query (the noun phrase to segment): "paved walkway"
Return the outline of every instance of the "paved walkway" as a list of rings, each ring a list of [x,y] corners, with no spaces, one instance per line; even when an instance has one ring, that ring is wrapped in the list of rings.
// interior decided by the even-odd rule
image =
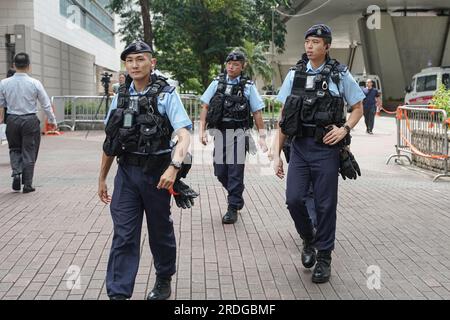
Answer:
[[[174,205],[172,209],[178,245],[178,270],[174,278],[172,299],[450,299],[450,211],[448,207],[450,179],[432,184],[432,174],[406,166],[384,165],[388,155],[394,152],[394,118],[377,118],[373,136],[366,135],[362,122],[353,133],[353,149],[364,175],[355,181],[340,181],[336,250],[333,254],[333,269],[331,282],[319,286],[311,282],[311,271],[301,267],[301,243],[284,203],[285,182],[275,178],[261,155],[259,163],[252,157],[246,171],[245,206],[236,225],[222,225],[221,217],[226,208],[225,192],[214,177],[211,162],[200,164],[202,148],[196,141],[193,148],[196,161],[188,180],[202,195],[192,210],[181,210]],[[85,140],[85,132],[75,132],[56,137],[43,137],[37,166],[35,184],[38,192],[26,195],[12,192],[7,146],[0,146],[0,299],[107,299],[104,280],[112,233],[112,223],[108,207],[100,203],[96,195],[97,181],[103,136],[102,132],[91,132]],[[142,256],[133,299],[143,299],[154,283],[154,273],[145,226],[142,241]],[[368,289],[368,266],[377,266],[380,271],[380,289]],[[80,285],[68,289],[79,272]],[[108,182],[111,190],[115,166]],[[203,155],[210,156],[211,145]],[[369,279],[374,280],[376,273]]]

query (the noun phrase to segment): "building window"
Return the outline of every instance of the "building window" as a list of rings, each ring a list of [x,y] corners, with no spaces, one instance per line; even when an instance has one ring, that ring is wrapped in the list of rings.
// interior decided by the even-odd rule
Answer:
[[[71,6],[77,6],[81,15],[77,20],[82,28],[86,30],[98,38],[102,40],[111,46],[115,47],[114,19],[110,13],[105,8],[110,2],[106,0],[60,0],[60,14],[67,18],[71,18],[74,13]]]

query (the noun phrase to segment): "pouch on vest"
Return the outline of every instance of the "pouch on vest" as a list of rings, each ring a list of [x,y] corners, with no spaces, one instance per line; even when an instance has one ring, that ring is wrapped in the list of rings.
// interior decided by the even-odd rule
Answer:
[[[217,94],[211,99],[208,110],[206,118],[207,128],[217,128],[221,125],[223,114],[223,100],[227,97],[223,94]]]
[[[103,150],[107,156],[117,156],[121,154],[122,150],[118,134],[123,122],[123,109],[112,109],[111,113],[105,128],[106,137],[103,146]]]
[[[326,126],[331,124],[335,122],[334,121],[332,113],[329,111],[318,111],[315,113],[314,120],[316,124],[316,125],[325,127]]]
[[[344,111],[344,103],[343,99],[341,99],[333,98],[333,109],[336,110],[334,122],[338,124],[342,124],[346,122]]]
[[[155,136],[158,130],[157,126],[140,125],[140,132],[138,146],[138,151],[142,153],[151,153],[155,151],[157,150],[153,150],[152,145],[155,141]]]
[[[231,112],[233,116],[233,119],[245,119],[242,121],[248,121],[249,115],[248,109],[249,107],[246,101],[242,97],[234,96],[227,96],[225,100],[225,105],[227,105],[227,102],[234,105],[230,109]]]
[[[301,136],[301,132],[300,130],[301,126],[300,119],[300,114],[303,107],[302,106],[303,101],[301,97],[294,95],[290,95],[287,99],[285,105],[283,109],[282,116],[280,122],[280,127],[283,134],[290,136]]]
[[[138,139],[136,133],[136,126],[134,126],[130,128],[120,128],[119,130],[119,134],[118,134],[122,152],[133,152],[137,147]]]
[[[300,115],[300,119],[302,123],[310,123],[310,124],[314,123],[314,118],[316,111],[316,106],[317,108],[316,102],[317,98],[315,97],[310,97],[306,96],[308,97],[303,97],[303,102],[302,109]]]

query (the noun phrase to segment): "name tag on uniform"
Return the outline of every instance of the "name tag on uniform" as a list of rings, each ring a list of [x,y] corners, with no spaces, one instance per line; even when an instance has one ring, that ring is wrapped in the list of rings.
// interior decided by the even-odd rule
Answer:
[[[307,76],[305,89],[314,89],[315,87],[315,76]]]
[[[232,94],[232,90],[233,86],[231,85],[227,85],[225,92],[226,95],[230,95]]]
[[[137,112],[139,108],[138,107],[138,101],[139,97],[137,96],[131,96],[130,99],[130,105],[129,107],[135,111]]]

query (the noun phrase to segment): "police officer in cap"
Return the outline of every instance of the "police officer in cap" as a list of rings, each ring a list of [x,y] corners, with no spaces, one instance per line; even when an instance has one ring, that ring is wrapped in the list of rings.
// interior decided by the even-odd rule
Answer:
[[[141,41],[136,41],[128,46],[121,55],[128,73],[127,80],[119,89],[119,94],[115,96],[106,120],[106,137],[103,147],[103,152],[98,189],[98,194],[102,202],[111,204],[110,209],[114,227],[114,234],[108,263],[106,281],[107,293],[110,299],[117,300],[129,299],[132,295],[140,257],[141,228],[144,210],[146,215],[149,241],[156,272],[156,282],[153,289],[148,296],[149,300],[165,300],[171,295],[171,279],[176,267],[176,244],[170,208],[171,193],[180,196],[180,190],[175,190],[176,180],[190,144],[190,136],[191,122],[174,87],[168,85],[165,78],[152,74],[153,59],[151,46]],[[118,170],[114,182],[114,191],[111,198],[108,193],[106,179],[115,156],[118,158]],[[179,140],[173,152],[171,138],[173,131]],[[191,195],[189,201],[196,197]]]
[[[350,131],[358,122],[362,115],[362,100],[366,97],[346,67],[335,60],[330,58],[329,54],[332,38],[331,30],[328,26],[320,24],[310,27],[305,34],[305,53],[300,61],[288,73],[277,98],[283,105],[280,128],[277,132],[278,143],[274,151],[274,169],[277,177],[284,178],[283,162],[280,158],[280,151],[287,136],[293,137],[287,179],[286,204],[300,236],[303,240],[302,263],[308,269],[315,265],[312,276],[312,282],[323,283],[329,280],[331,272],[331,253],[334,248],[335,238],[338,185],[338,177],[340,168],[340,153],[346,143],[348,145]],[[305,205],[305,199],[312,182],[317,219],[317,230],[314,230]],[[344,99],[352,108],[351,115],[347,121],[344,109]]]
[[[253,82],[242,74],[245,64],[245,55],[239,51],[233,51],[226,57],[226,74],[219,75],[209,86],[201,98],[203,109],[200,116],[200,142],[205,145],[208,143],[206,129],[211,129],[210,133],[214,136],[214,173],[222,185],[228,192],[228,209],[222,219],[223,224],[234,224],[238,218],[238,211],[242,209],[244,205],[243,193],[244,189],[244,173],[246,152],[256,152],[253,140],[249,133],[254,121],[258,130],[259,137],[258,142],[263,152],[267,152],[266,135],[261,110],[266,107]]]

